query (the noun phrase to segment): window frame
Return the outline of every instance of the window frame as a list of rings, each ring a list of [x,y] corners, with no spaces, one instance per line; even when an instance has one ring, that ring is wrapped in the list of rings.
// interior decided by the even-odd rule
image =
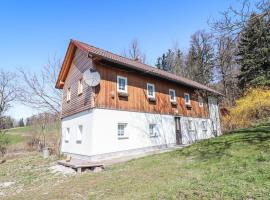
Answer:
[[[176,90],[174,89],[169,89],[169,91],[170,102],[176,102],[177,98],[176,97]],[[173,92],[174,94],[174,99],[171,99],[171,94],[170,93]]]
[[[71,98],[71,87],[69,87],[68,89],[67,87],[66,98],[66,102],[70,102]]]
[[[184,99],[185,105],[191,105],[191,103],[190,94],[188,93],[184,93]],[[186,102],[186,98],[185,98],[187,94],[189,100],[190,101]]]
[[[150,98],[155,98],[155,85],[151,83],[147,83],[147,97]],[[148,85],[149,87],[150,85],[153,89],[153,95],[149,95]]]
[[[81,143],[82,142],[83,130],[83,124],[82,126],[81,124],[77,126],[77,130],[76,141],[77,143]],[[81,130],[80,128],[81,126]]]
[[[65,143],[69,143],[70,139],[70,128],[68,127],[65,128],[65,133],[64,137],[66,137],[64,139]]]
[[[203,131],[207,131],[207,121],[206,120],[201,121],[201,126],[202,126],[202,129]],[[206,125],[204,126],[204,125]],[[205,123],[205,124],[204,123]]]
[[[118,75],[117,76],[117,91],[120,92],[124,93],[128,93],[128,86],[127,77],[122,76]],[[120,84],[118,83],[120,83],[120,79],[126,80],[125,81],[125,86],[124,90],[123,90],[119,88]]]
[[[157,130],[156,132],[157,124],[155,123],[150,123],[148,127],[149,133],[149,137],[152,138],[158,137]],[[153,128],[150,128],[151,127]]]
[[[81,95],[83,92],[83,79],[82,78],[78,80],[78,95]]]
[[[199,107],[203,107],[204,105],[203,99],[200,95],[198,98],[198,103]]]
[[[117,124],[117,135],[118,139],[128,139],[129,138],[126,131],[127,125],[127,123],[120,122],[118,123]],[[123,126],[123,134],[120,135],[119,132],[119,126]]]
[[[190,131],[194,131],[194,127],[193,120],[192,119],[188,119],[188,130]]]

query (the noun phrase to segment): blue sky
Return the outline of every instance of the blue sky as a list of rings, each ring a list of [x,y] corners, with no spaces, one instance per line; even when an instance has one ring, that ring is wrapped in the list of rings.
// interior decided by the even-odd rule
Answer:
[[[114,0],[116,1],[100,0],[93,1],[79,0],[74,1],[68,0],[55,0],[31,1],[27,0],[21,1],[8,0],[0,2],[0,69],[14,71],[18,68],[24,68],[30,71],[34,71],[38,72],[42,66],[46,65],[49,57],[55,56],[63,59],[69,40],[73,38],[116,53],[121,53],[128,45],[132,39],[137,38],[141,44],[142,51],[146,53],[148,64],[154,65],[157,57],[159,56],[176,42],[182,50],[186,51],[189,45],[190,37],[195,31],[203,29],[208,29],[207,20],[211,17],[220,17],[219,13],[232,5],[236,6],[240,3],[236,0],[169,0]],[[8,113],[17,118],[30,116],[34,111],[21,105],[17,102]]]

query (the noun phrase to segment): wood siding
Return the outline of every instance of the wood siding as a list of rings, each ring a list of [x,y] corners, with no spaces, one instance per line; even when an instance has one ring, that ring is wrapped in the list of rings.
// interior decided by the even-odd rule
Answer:
[[[91,59],[88,58],[87,53],[84,52],[79,49],[77,49],[74,56],[72,63],[71,62],[71,67],[66,78],[63,90],[62,109],[62,117],[70,116],[70,115],[89,109],[93,107],[93,93],[91,87],[87,86],[84,82],[83,85],[83,90],[82,94],[78,95],[78,82],[81,78],[82,80],[83,73],[85,70],[92,66],[92,64]],[[69,102],[67,102],[67,91],[69,87],[71,92],[71,97]]]
[[[203,107],[199,107],[198,102],[198,98],[195,94],[195,90],[175,83],[158,78],[148,76],[139,72],[131,71],[124,69],[122,70],[118,68],[112,67],[112,65],[104,64],[94,64],[101,77],[101,82],[99,86],[95,88],[95,107],[122,110],[156,113],[165,114],[186,116],[197,117],[208,117],[208,108],[207,101],[208,100],[204,99]],[[128,87],[128,97],[119,97],[117,91],[117,75],[127,77]],[[147,83],[151,83],[155,85],[155,90],[156,102],[149,102],[147,96],[147,92],[146,87]],[[174,89],[176,92],[177,102],[176,106],[171,104],[169,94],[169,89]],[[184,93],[189,93],[191,100],[191,108],[189,108],[185,105],[184,98]]]
[[[206,99],[204,99],[203,107],[199,107],[198,98],[195,94],[194,89],[152,76],[138,72],[126,69],[121,69],[115,66],[115,64],[103,64],[99,61],[94,62],[94,66],[99,73],[101,77],[101,81],[99,85],[92,89],[83,82],[83,93],[78,96],[78,82],[82,77],[85,70],[93,66],[93,64],[90,58],[88,58],[87,53],[77,49],[72,62],[71,67],[64,85],[63,91],[62,112],[62,117],[69,116],[94,107],[121,110],[152,113],[197,117],[208,117],[208,104]],[[117,75],[127,77],[128,89],[128,97],[119,97],[117,91]],[[147,83],[151,83],[155,85],[155,92],[156,102],[149,102],[146,89]],[[174,89],[176,92],[176,99],[177,105],[171,105],[169,94],[169,89]],[[191,106],[190,108],[185,105],[184,98],[184,93],[189,93],[191,100]],[[69,87],[71,92],[71,97],[69,102],[66,101],[67,91]]]

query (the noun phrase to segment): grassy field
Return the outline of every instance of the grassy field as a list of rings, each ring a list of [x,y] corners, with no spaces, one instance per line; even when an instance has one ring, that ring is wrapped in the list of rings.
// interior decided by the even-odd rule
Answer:
[[[99,173],[84,173],[74,176],[67,176],[51,173],[48,167],[55,165],[56,157],[52,157],[47,160],[43,160],[39,154],[31,153],[27,156],[21,157],[8,161],[0,166],[0,198],[7,199],[270,199],[270,124],[264,124],[250,129],[241,130],[231,134],[198,142],[186,148],[167,153],[151,156],[130,161],[126,163],[118,164]],[[1,188],[1,183],[12,182],[10,186]]]

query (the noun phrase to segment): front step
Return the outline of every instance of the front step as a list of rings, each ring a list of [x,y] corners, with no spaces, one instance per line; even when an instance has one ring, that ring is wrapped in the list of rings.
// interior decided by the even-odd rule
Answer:
[[[58,164],[65,166],[65,167],[69,167],[76,170],[79,173],[86,170],[87,169],[91,170],[95,172],[96,172],[100,171],[104,169],[104,165],[102,163],[98,163],[90,162],[83,160],[75,158],[71,158],[70,160],[62,160],[58,161]]]

